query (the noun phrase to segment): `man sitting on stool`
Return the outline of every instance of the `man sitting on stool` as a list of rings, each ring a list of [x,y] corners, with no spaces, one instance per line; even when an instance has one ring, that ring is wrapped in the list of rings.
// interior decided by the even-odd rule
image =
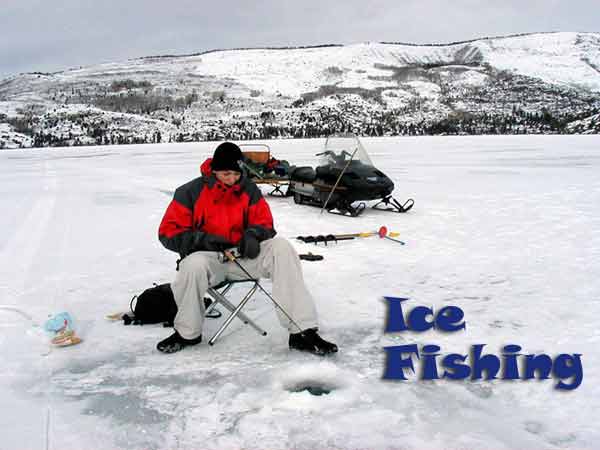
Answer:
[[[205,310],[203,298],[207,289],[227,279],[248,279],[247,275],[233,262],[223,262],[222,251],[237,246],[241,256],[241,265],[254,278],[271,278],[273,286],[273,296],[300,329],[278,310],[279,321],[290,331],[289,348],[321,355],[338,352],[337,346],[322,339],[317,333],[317,314],[313,298],[305,286],[299,257],[291,244],[284,238],[275,237],[271,211],[257,186],[243,172],[240,166],[242,155],[240,148],[234,143],[224,142],[217,147],[212,158],[207,159],[201,166],[201,176],[177,188],[159,227],[159,239],[166,248],[179,253],[181,259],[175,280],[171,285],[178,310],[174,320],[174,334],[158,343],[157,349],[166,353],[176,352],[188,346],[200,343]]]

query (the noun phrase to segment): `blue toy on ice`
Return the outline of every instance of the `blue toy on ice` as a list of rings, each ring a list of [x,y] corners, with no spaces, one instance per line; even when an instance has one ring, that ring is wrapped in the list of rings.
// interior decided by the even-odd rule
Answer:
[[[47,320],[44,326],[45,331],[57,333],[63,331],[71,330],[72,328],[73,320],[68,312],[61,312]]]

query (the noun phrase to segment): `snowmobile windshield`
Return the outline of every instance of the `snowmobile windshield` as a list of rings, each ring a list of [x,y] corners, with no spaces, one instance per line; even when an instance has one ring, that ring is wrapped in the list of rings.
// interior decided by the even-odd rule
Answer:
[[[320,166],[327,165],[344,168],[351,160],[351,163],[361,163],[369,166],[373,165],[366,151],[357,137],[353,135],[344,135],[342,136],[332,136],[327,138],[323,151],[318,153]]]

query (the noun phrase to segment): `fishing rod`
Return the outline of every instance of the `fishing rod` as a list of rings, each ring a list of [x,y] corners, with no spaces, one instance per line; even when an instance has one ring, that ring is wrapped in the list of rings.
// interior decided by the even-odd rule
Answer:
[[[226,249],[223,253],[226,258],[230,261],[236,264],[241,271],[248,277],[248,280],[254,281],[256,285],[274,304],[289,320],[299,331],[304,336],[304,331],[294,320],[282,307],[261,285],[241,264],[238,260],[238,257],[234,255],[234,253]]]

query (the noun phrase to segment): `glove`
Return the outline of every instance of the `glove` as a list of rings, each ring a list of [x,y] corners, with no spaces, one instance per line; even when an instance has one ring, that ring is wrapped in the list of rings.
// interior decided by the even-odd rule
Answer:
[[[198,241],[197,247],[196,245],[194,250],[205,251],[223,251],[234,246],[226,239],[221,236],[207,233],[203,233]]]
[[[259,255],[260,249],[260,244],[255,234],[251,231],[246,231],[242,237],[239,244],[238,248],[241,256],[245,258],[254,259]]]

